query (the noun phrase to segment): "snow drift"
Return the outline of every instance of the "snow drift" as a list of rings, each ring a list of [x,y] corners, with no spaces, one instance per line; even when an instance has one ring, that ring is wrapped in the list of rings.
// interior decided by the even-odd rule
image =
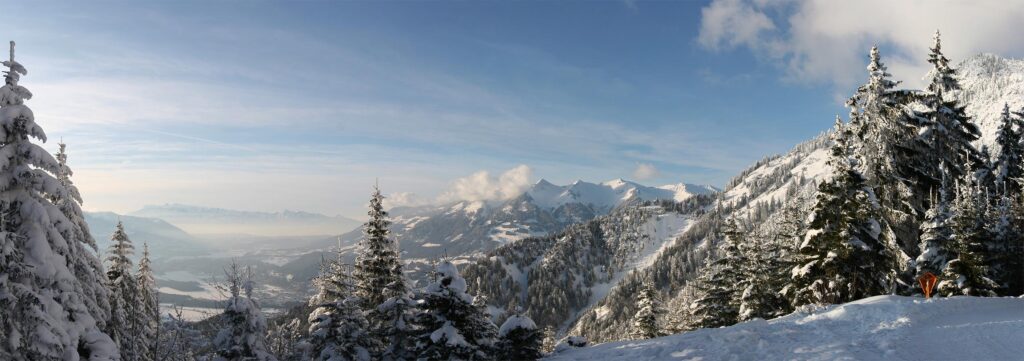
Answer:
[[[557,353],[551,356],[552,360],[878,360],[1000,360],[1019,359],[1024,352],[1024,298],[984,298],[964,296],[926,300],[921,298],[894,296],[876,296],[845,304],[803,310],[772,320],[755,320],[719,329],[704,329],[648,340],[614,342]]]

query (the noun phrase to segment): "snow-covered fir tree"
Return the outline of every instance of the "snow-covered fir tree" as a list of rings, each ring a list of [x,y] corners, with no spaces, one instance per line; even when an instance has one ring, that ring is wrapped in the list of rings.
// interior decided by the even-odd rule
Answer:
[[[138,270],[136,277],[138,294],[138,318],[138,335],[144,343],[140,356],[140,361],[154,361],[157,353],[160,315],[158,295],[156,288],[156,281],[152,269],[148,243],[144,243],[142,256],[139,261]]]
[[[881,216],[879,220],[884,232],[891,231],[898,244],[916,247],[918,238],[918,224],[922,201],[914,192],[915,181],[926,176],[914,163],[925,147],[916,137],[917,118],[908,116],[907,105],[911,98],[908,90],[895,89],[899,82],[893,81],[883,62],[878,47],[872,47],[868,67],[868,81],[858,89],[846,104],[850,111],[851,149],[861,162],[857,164],[857,169],[864,177],[866,182],[876,195]]]
[[[370,219],[363,225],[363,238],[360,243],[353,274],[355,279],[356,295],[361,298],[365,309],[372,310],[384,302],[388,297],[384,292],[385,288],[401,280],[402,274],[395,274],[396,267],[399,263],[396,244],[389,236],[388,228],[391,223],[388,219],[388,215],[383,206],[383,196],[376,186],[371,197],[368,214]]]
[[[388,297],[383,303],[378,306],[373,315],[378,322],[375,330],[376,335],[381,341],[384,347],[380,358],[384,360],[405,360],[413,358],[412,350],[413,346],[413,319],[416,303],[412,294],[409,290],[405,279],[401,262],[396,262],[392,272],[395,276],[394,281],[385,288],[384,295]]]
[[[108,293],[103,284],[103,266],[94,254],[95,244],[82,224],[68,216],[81,215],[78,198],[54,176],[61,175],[61,167],[58,161],[30,139],[34,138],[45,143],[46,135],[25,103],[33,94],[19,84],[20,77],[27,74],[26,68],[14,60],[14,42],[10,43],[10,58],[0,63],[8,69],[4,72],[5,83],[0,89],[0,157],[4,163],[0,168],[0,228],[0,307],[6,311],[0,313],[0,355],[16,360],[64,360],[69,359],[118,360],[118,352],[114,343],[103,331],[109,312]],[[54,199],[74,201],[61,205],[55,204]]]
[[[360,298],[356,296],[350,271],[338,260],[323,262],[320,274],[315,281],[318,292],[309,302],[316,307],[309,317],[310,329],[309,350],[308,358],[312,360],[329,361],[337,360],[368,361],[378,347],[376,340],[370,333],[370,326],[360,307]]]
[[[951,193],[949,189],[948,181],[944,178],[937,194],[933,195],[931,202],[931,208],[927,211],[924,223],[921,224],[921,231],[920,252],[915,261],[918,277],[929,272],[935,275],[941,275],[948,261],[952,259],[953,236],[952,217],[950,210],[950,203]],[[940,165],[940,169],[946,169],[945,166]]]
[[[142,333],[142,306],[138,281],[133,273],[133,263],[131,259],[134,253],[134,247],[125,231],[123,223],[119,221],[111,238],[111,244],[107,252],[107,276],[110,293],[111,316],[107,326],[107,332],[117,345],[124,360],[142,360],[148,345],[147,340]]]
[[[663,335],[659,322],[660,318],[665,312],[662,306],[658,292],[652,283],[648,281],[643,283],[638,292],[637,299],[637,311],[633,317],[632,334],[636,339],[646,339],[658,337]]]
[[[543,333],[531,319],[518,309],[504,321],[498,331],[499,338],[495,358],[502,360],[522,361],[533,360],[537,360],[543,356],[542,345],[544,336]]]
[[[779,243],[771,240],[753,240],[744,247],[745,263],[742,271],[741,280],[736,286],[739,293],[739,302],[737,321],[744,321],[756,318],[769,319],[782,314],[788,309],[788,303],[781,295],[780,291],[784,286],[787,267],[782,260],[783,255]]]
[[[986,264],[991,266],[992,278],[1000,284],[1001,294],[1012,296],[1017,296],[1024,292],[1024,253],[1024,231],[1020,227],[1020,201],[1014,202],[1010,195],[1005,193],[992,198],[995,200],[987,215],[988,222],[986,235],[990,237],[984,251],[988,254]]]
[[[875,200],[863,177],[856,169],[857,162],[851,153],[848,141],[851,135],[849,130],[837,117],[829,163],[833,169],[832,179],[819,185],[817,199],[809,224],[809,229],[799,249],[800,255],[792,273],[792,283],[788,286],[794,290],[794,305],[815,303],[840,303],[884,293],[889,287],[892,278],[888,253],[882,237]]]
[[[996,139],[996,143],[999,148],[999,153],[993,163],[995,192],[1004,192],[1012,199],[1020,199],[1020,190],[1024,181],[1024,144],[1022,138],[1022,132],[1024,132],[1024,116],[1018,113],[1011,113],[1008,105],[1004,104]]]
[[[971,174],[966,174],[956,181],[955,191],[956,197],[951,206],[952,222],[952,241],[949,248],[953,258],[946,265],[938,285],[939,295],[958,295],[968,293],[974,295],[988,294],[987,290],[998,289],[990,284],[992,277],[991,269],[987,266],[994,258],[990,252],[991,238],[988,227],[988,196],[978,183],[976,177]]]
[[[497,333],[497,329],[483,309],[474,305],[474,297],[466,293],[467,287],[466,281],[459,273],[455,265],[448,261],[442,261],[435,268],[435,280],[419,292],[419,311],[414,319],[418,331],[415,342],[416,360],[482,360],[491,359]]]
[[[234,260],[225,272],[225,281],[229,297],[222,315],[224,325],[213,340],[214,361],[277,361],[276,357],[269,352],[265,340],[267,325],[258,303],[252,296],[254,284],[250,267],[243,271]]]
[[[918,95],[918,104],[925,109],[916,111],[917,118],[924,120],[918,131],[918,137],[928,144],[928,149],[920,154],[914,166],[921,167],[926,175],[918,185],[916,193],[925,195],[940,187],[944,176],[954,180],[971,169],[983,169],[985,160],[971,143],[980,137],[980,131],[967,114],[964,105],[954,98],[954,93],[961,89],[956,76],[956,70],[951,67],[948,59],[942,54],[940,35],[937,30],[934,37],[934,44],[928,57],[928,62],[934,66],[929,73],[930,81],[926,91]],[[939,165],[944,165],[946,169],[940,169]]]
[[[717,260],[711,261],[711,253],[694,285],[698,296],[691,306],[692,322],[691,328],[711,328],[725,326],[737,323],[739,308],[739,300],[736,296],[740,293],[736,288],[742,277],[741,273],[746,260],[741,248],[745,240],[745,234],[739,227],[734,218],[728,218],[726,222],[723,231],[724,238],[718,250],[719,255]]]

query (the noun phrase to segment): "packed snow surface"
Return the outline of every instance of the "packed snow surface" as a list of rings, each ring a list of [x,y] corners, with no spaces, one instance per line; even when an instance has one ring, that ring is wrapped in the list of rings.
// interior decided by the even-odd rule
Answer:
[[[718,329],[703,329],[670,336],[646,340],[616,342],[564,351],[551,356],[553,360],[872,360],[1020,360],[1024,352],[1024,298],[983,298],[966,296],[926,300],[921,298],[893,296],[877,296],[845,304],[812,309],[803,309],[789,315],[768,321],[756,320]]]

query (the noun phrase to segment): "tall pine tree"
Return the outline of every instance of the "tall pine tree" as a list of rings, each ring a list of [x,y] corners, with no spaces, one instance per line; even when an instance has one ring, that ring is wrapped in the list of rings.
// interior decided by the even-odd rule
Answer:
[[[107,259],[108,264],[107,275],[110,292],[111,317],[107,325],[108,333],[117,345],[120,350],[122,358],[130,360],[141,360],[147,345],[140,332],[141,306],[140,294],[137,281],[133,274],[133,263],[131,259],[134,253],[134,248],[124,229],[123,223],[119,221],[111,238],[112,243],[109,247]]]
[[[0,334],[6,342],[0,342],[0,354],[14,359],[43,361],[72,359],[115,360],[118,352],[111,338],[102,331],[109,313],[108,292],[103,285],[103,266],[94,254],[95,244],[81,222],[68,218],[80,215],[79,198],[57,178],[62,172],[60,163],[39,146],[31,142],[32,138],[45,142],[47,136],[35,121],[33,112],[24,104],[33,94],[19,84],[20,77],[27,74],[27,69],[14,60],[14,42],[10,43],[10,59],[0,63],[9,69],[4,72],[5,83],[0,89],[0,208],[0,306]],[[54,200],[67,200],[64,204],[55,204]]]
[[[907,103],[912,99],[910,91],[896,89],[898,82],[892,80],[883,62],[878,47],[872,47],[868,67],[868,82],[859,88],[846,104],[850,110],[851,148],[857,158],[862,160],[856,167],[876,196],[879,204],[881,226],[884,232],[892,232],[892,241],[906,248],[917,247],[919,215],[923,212],[918,205],[923,202],[914,191],[915,181],[926,177],[920,167],[915,166],[915,159],[920,156],[923,146],[916,138],[916,127],[920,121],[917,117],[908,116]]]
[[[928,62],[934,66],[929,73],[930,81],[927,90],[918,96],[918,103],[925,109],[917,111],[917,117],[923,121],[918,133],[919,139],[927,144],[927,150],[921,153],[919,160],[915,165],[924,169],[925,176],[917,185],[916,193],[921,194],[928,194],[933,190],[940,189],[943,178],[957,179],[972,169],[984,169],[986,160],[981,157],[979,152],[971,143],[980,137],[980,131],[967,114],[964,106],[953,95],[961,89],[954,70],[949,64],[949,60],[942,54],[940,35],[937,30],[934,37],[934,44],[929,55]],[[925,209],[930,208],[931,204],[925,204]],[[940,169],[940,165],[944,165],[946,169]]]
[[[370,219],[363,225],[363,238],[360,243],[359,252],[357,256],[353,275],[355,280],[356,294],[362,299],[364,310],[374,310],[390,297],[384,293],[385,289],[402,280],[402,275],[395,272],[400,269],[396,243],[389,236],[389,227],[391,223],[388,219],[388,214],[383,207],[383,196],[376,185],[370,200],[368,215]]]
[[[832,179],[819,185],[819,191],[806,236],[799,249],[800,255],[792,273],[792,283],[788,286],[794,290],[796,305],[815,303],[841,303],[883,293],[887,290],[892,278],[888,251],[882,238],[875,199],[864,178],[856,169],[857,161],[851,153],[848,141],[851,135],[849,130],[837,117],[829,163],[833,169]]]
[[[1011,113],[1008,106],[1004,104],[996,139],[996,143],[999,148],[999,153],[994,162],[993,168],[995,172],[994,181],[997,192],[1004,193],[1011,199],[1020,200],[1020,190],[1024,181],[1024,143],[1022,143],[1022,132],[1024,132],[1024,117],[1018,113]]]
[[[155,278],[153,274],[148,246],[148,243],[144,243],[143,253],[139,261],[138,270],[136,277],[139,305],[138,323],[139,327],[139,336],[144,342],[141,352],[140,361],[147,361],[155,360],[157,353],[160,316],[158,297]]]

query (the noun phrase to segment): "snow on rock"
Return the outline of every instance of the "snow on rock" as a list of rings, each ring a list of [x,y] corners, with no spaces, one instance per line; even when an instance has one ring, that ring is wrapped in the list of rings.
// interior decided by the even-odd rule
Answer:
[[[792,314],[768,321],[756,320],[718,329],[703,329],[670,336],[646,340],[613,342],[579,349],[565,349],[552,355],[550,360],[753,360],[757,359],[796,360],[1000,360],[1020,359],[1024,348],[1024,298],[986,298],[962,296],[927,300],[919,298],[895,296],[876,296],[841,305],[802,309]]]

